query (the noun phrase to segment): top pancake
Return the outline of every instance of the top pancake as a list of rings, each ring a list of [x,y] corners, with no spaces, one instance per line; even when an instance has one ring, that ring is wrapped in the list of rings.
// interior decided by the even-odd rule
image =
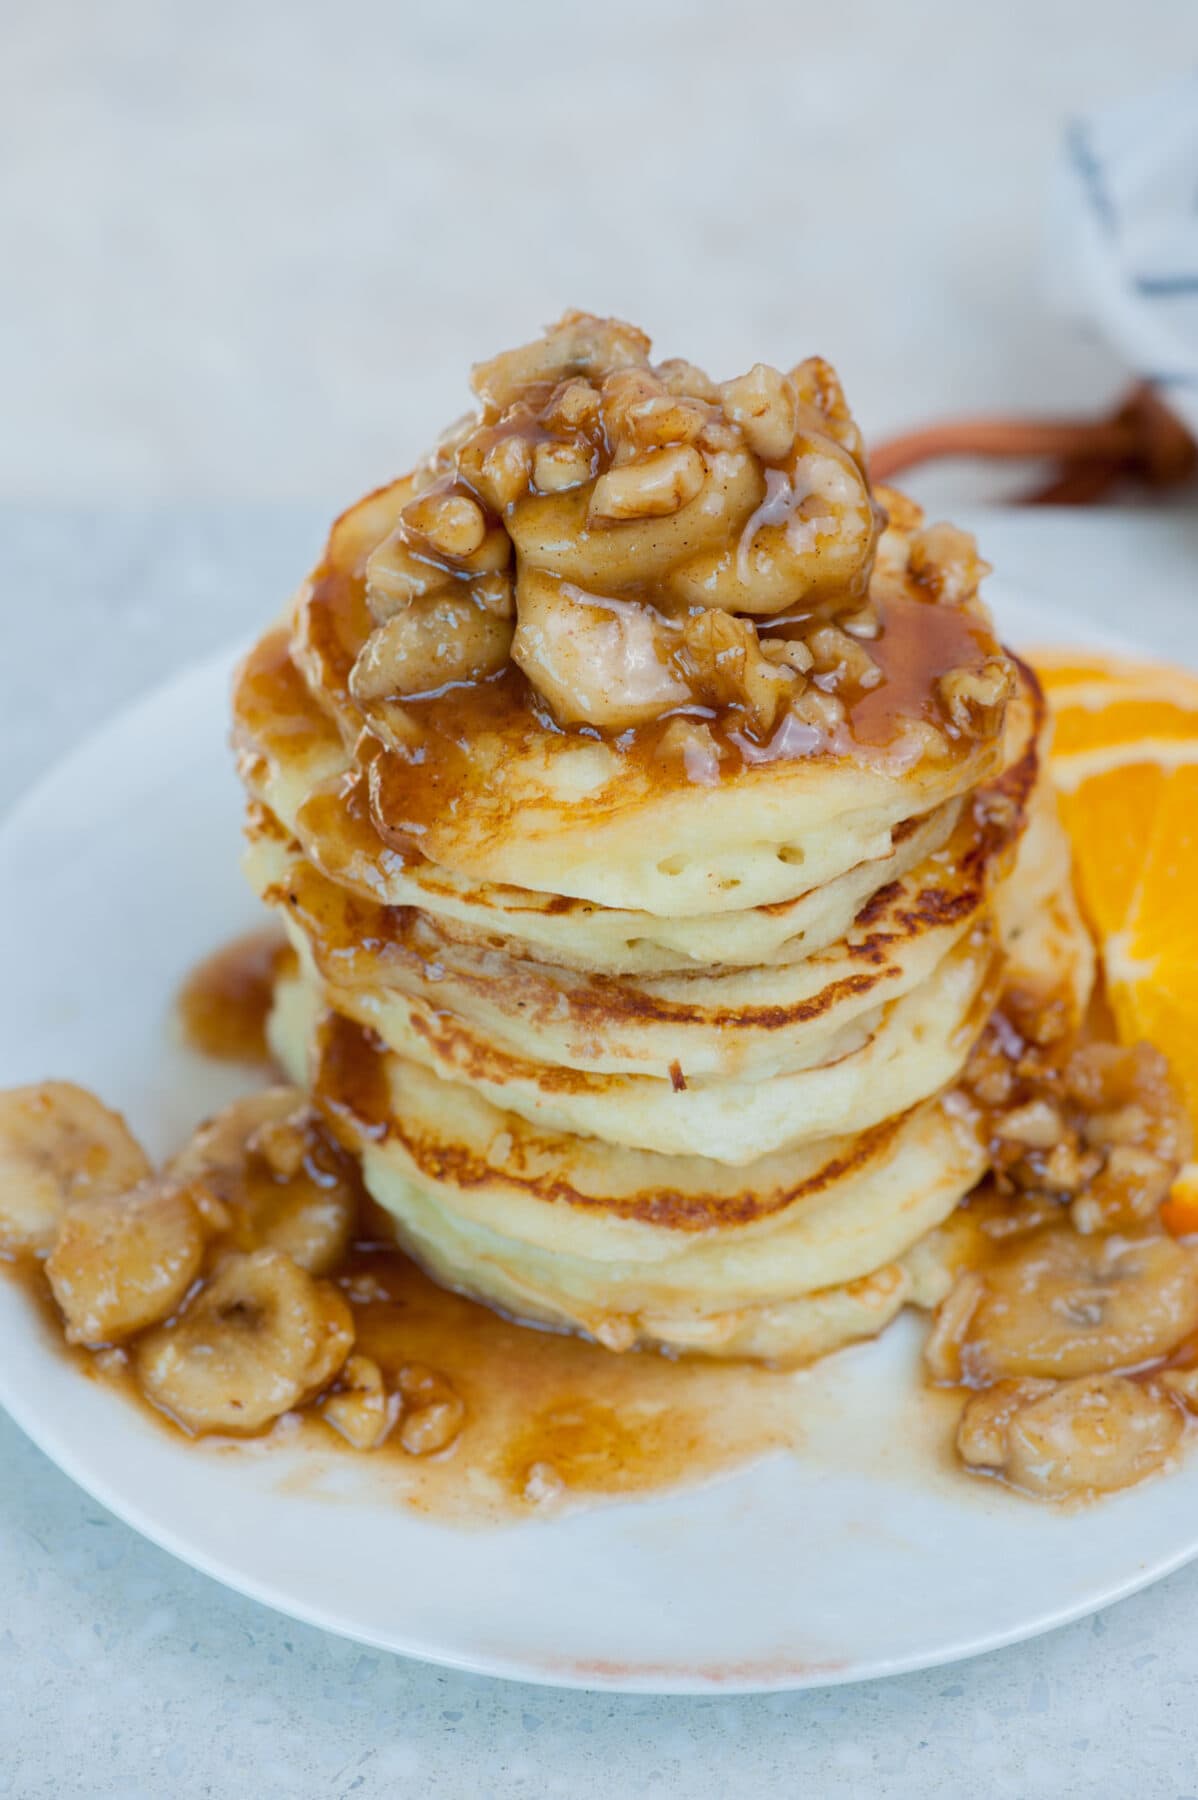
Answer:
[[[376,862],[408,870],[428,861],[469,881],[502,884],[667,919],[710,917],[790,901],[894,850],[896,827],[954,801],[994,773],[1002,758],[1002,736],[952,740],[931,726],[934,683],[956,662],[1001,654],[986,622],[972,612],[899,593],[880,596],[881,636],[872,647],[884,680],[822,745],[785,718],[772,745],[730,751],[712,784],[690,780],[683,763],[662,757],[660,732],[630,746],[546,729],[517,701],[518,677],[425,703],[416,747],[390,748],[365,730],[348,693],[348,648],[363,607],[360,572],[327,567],[299,597],[287,627],[268,634],[244,665],[235,692],[235,723],[247,778],[291,829],[307,806],[318,856],[323,796],[340,799],[356,777],[362,823],[377,841]]]

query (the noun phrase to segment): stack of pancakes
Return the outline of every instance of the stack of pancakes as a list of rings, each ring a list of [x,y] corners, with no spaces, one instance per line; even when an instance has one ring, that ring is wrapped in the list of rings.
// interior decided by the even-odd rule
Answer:
[[[1072,899],[1068,856],[1043,769],[1043,703],[1030,672],[1004,658],[976,592],[953,589],[960,537],[945,549],[908,501],[883,493],[882,533],[851,593],[819,596],[818,618],[867,617],[868,686],[823,715],[795,706],[764,720],[734,699],[722,712],[705,688],[666,716],[612,732],[562,712],[511,659],[432,689],[376,696],[359,675],[390,615],[373,590],[380,559],[424,492],[467,493],[462,431],[419,473],[371,496],[336,523],[322,565],[240,671],[234,704],[240,767],[249,794],[250,880],[284,922],[297,955],[279,984],[271,1030],[278,1060],[312,1091],[403,1245],[440,1281],[526,1320],[584,1331],[606,1345],[803,1360],[877,1331],[907,1302],[939,1299],[934,1231],[986,1171],[986,1145],[954,1088],[1007,982],[1053,990],[1079,1016],[1090,992],[1091,952]],[[565,381],[603,388],[611,370],[578,352],[577,333],[512,397],[483,386],[485,429],[543,413]],[[1010,669],[1006,703],[972,718],[943,704],[945,671],[991,669]],[[496,517],[514,540],[513,625],[519,657],[523,577],[536,559],[519,527],[524,493]],[[467,587],[479,577],[466,551],[437,565]],[[608,595],[605,608],[648,604]]]

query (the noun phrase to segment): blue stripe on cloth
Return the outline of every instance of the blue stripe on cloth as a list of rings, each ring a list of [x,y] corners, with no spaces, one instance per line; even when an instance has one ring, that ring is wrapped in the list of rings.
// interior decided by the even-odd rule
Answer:
[[[1068,154],[1094,212],[1107,232],[1113,235],[1117,228],[1117,215],[1106,188],[1103,167],[1094,150],[1088,125],[1084,121],[1076,120],[1069,123],[1066,134],[1066,146]]]
[[[1143,275],[1133,277],[1134,288],[1139,293],[1149,298],[1179,296],[1198,294],[1198,271],[1188,273],[1182,272],[1164,275]]]

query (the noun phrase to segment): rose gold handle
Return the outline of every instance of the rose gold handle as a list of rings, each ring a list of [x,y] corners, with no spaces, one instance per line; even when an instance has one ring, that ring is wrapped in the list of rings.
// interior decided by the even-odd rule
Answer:
[[[870,452],[870,473],[879,481],[929,461],[965,456],[999,460],[1051,460],[1059,465],[1049,482],[1025,496],[1027,503],[1081,504],[1099,499],[1115,482],[1127,477],[1154,488],[1164,488],[1186,479],[1198,465],[1198,445],[1149,383],[1136,385],[1111,416],[1093,421],[1037,419],[1017,416],[970,417],[938,423],[884,440]]]

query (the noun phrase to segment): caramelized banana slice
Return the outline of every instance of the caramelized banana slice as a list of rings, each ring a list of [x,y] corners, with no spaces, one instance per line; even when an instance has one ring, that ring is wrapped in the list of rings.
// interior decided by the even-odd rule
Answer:
[[[1198,1252],[1163,1236],[1131,1240],[1112,1237],[1080,1237],[1070,1229],[1050,1229],[1032,1234],[983,1273],[966,1273],[943,1304],[925,1354],[934,1376],[982,1387],[1006,1377],[1030,1376],[1068,1378],[1133,1367],[1163,1355],[1198,1328]]]
[[[865,479],[849,452],[830,436],[800,431],[784,463],[767,471],[765,498],[733,538],[679,566],[670,578],[670,586],[687,604],[721,608],[735,614],[772,615],[799,604],[810,606],[831,597],[840,602],[865,594],[877,536],[878,517]]]
[[[1177,1446],[1184,1424],[1180,1408],[1155,1388],[1117,1375],[1089,1375],[1059,1384],[1034,1381],[1006,1382],[969,1400],[958,1433],[958,1450],[967,1465],[1000,1473],[1024,1491],[1049,1499],[1110,1491],[1135,1484],[1160,1467]]]
[[[509,655],[513,628],[509,621],[488,610],[466,589],[445,588],[412,601],[404,610],[396,612],[367,638],[349,677],[350,692],[361,705],[385,697],[430,694],[450,684],[480,680],[502,668]]]
[[[0,1254],[40,1254],[50,1249],[66,1205],[78,1199],[122,1194],[150,1174],[150,1164],[120,1115],[106,1107],[90,1092],[69,1082],[50,1081],[0,1092]]]
[[[511,654],[563,724],[586,723],[617,732],[653,719],[693,699],[690,688],[671,660],[681,638],[651,607],[633,601],[597,600],[569,584],[529,571],[520,583],[518,624]]]
[[[766,492],[760,467],[744,447],[704,454],[702,486],[686,500],[687,484],[677,491],[681,504],[666,517],[650,511],[657,479],[651,466],[646,484],[646,510],[638,518],[625,511],[617,518],[591,517],[589,486],[524,498],[513,506],[506,522],[519,556],[518,596],[522,597],[525,575],[534,568],[572,582],[590,593],[611,596],[643,592],[646,584],[664,580],[673,568],[707,550],[712,554],[738,533]]]
[[[206,1237],[196,1207],[185,1191],[153,1177],[122,1196],[96,1195],[73,1203],[67,1209],[46,1266],[47,1277],[64,1318],[67,1341],[94,1348],[119,1343],[167,1317],[181,1303],[201,1267]]]
[[[190,1433],[252,1433],[318,1394],[335,1376],[353,1347],[353,1323],[349,1307],[336,1288],[315,1280],[280,1251],[264,1249],[229,1257],[176,1323],[151,1330],[136,1346],[134,1364],[137,1377],[148,1398]]]
[[[244,1251],[263,1246],[281,1250],[310,1273],[323,1274],[336,1265],[348,1245],[358,1205],[354,1169],[320,1129],[299,1088],[279,1086],[241,1097],[201,1126],[166,1171],[178,1185],[186,1185],[195,1199],[226,1208],[233,1242]]]

